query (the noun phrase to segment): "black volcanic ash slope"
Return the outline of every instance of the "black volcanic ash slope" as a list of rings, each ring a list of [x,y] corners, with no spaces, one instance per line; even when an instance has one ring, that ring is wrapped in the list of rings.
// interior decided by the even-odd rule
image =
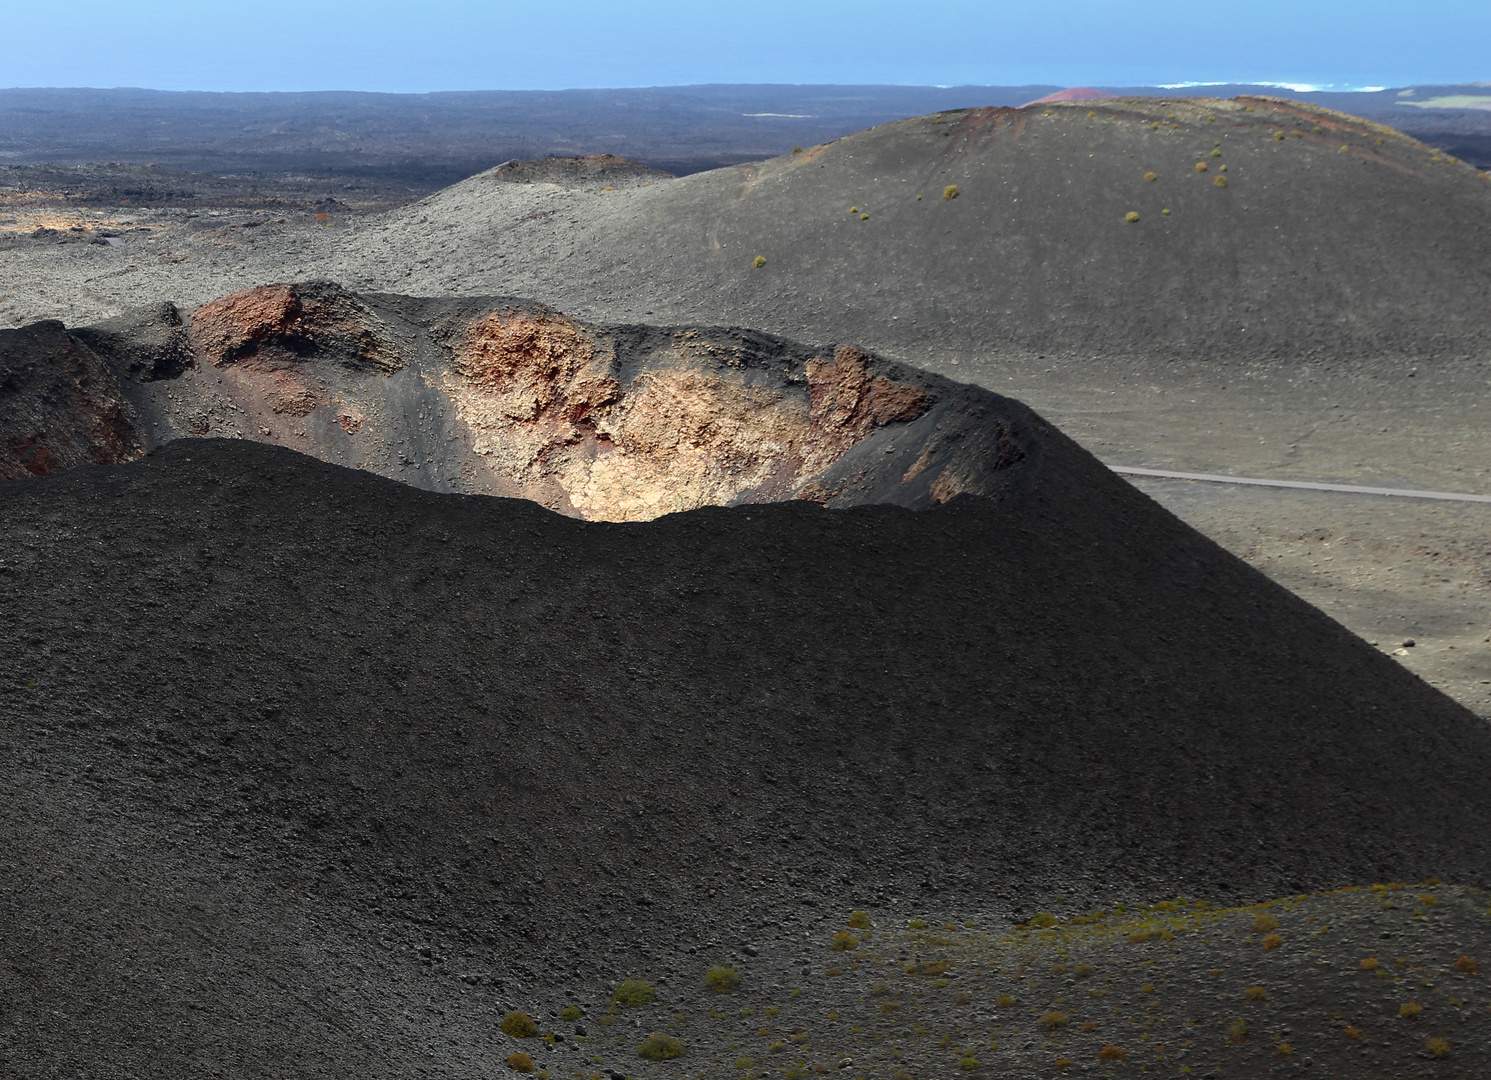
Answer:
[[[700,510],[643,523],[579,522],[523,501],[432,494],[250,441],[180,440],[137,464],[0,484],[1,829],[0,890],[9,965],[0,969],[4,1066],[16,1075],[88,1070],[127,1075],[464,1075],[500,1067],[499,1010],[638,972],[690,980],[734,943],[758,941],[765,966],[816,913],[867,905],[879,917],[916,907],[1008,917],[1046,907],[1184,893],[1230,900],[1382,878],[1484,881],[1491,822],[1491,734],[1470,714],[1171,517],[1054,431],[1044,431],[1045,460],[1033,491],[1000,504],[969,497],[920,513],[881,505],[834,512],[801,502]]]

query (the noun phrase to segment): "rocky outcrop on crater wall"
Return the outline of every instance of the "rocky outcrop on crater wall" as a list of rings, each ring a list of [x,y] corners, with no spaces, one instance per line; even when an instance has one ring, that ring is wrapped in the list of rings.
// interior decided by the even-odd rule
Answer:
[[[136,427],[137,414],[122,392],[118,376],[86,344],[68,333],[61,322],[47,321],[16,330],[0,332],[0,480],[48,475],[86,464],[118,465],[142,456],[146,449]]]
[[[262,285],[201,305],[184,319],[170,304],[69,334],[57,323],[7,333],[8,348],[36,370],[88,370],[98,405],[63,405],[55,393],[6,425],[6,436],[39,435],[43,448],[10,450],[5,466],[15,475],[32,475],[83,463],[80,453],[50,447],[84,448],[97,460],[124,460],[177,438],[212,435],[271,442],[434,490],[516,496],[586,519],[641,520],[694,507],[802,499],[833,507],[875,502],[927,508],[961,494],[1000,497],[1026,485],[1039,457],[1038,420],[1018,402],[889,362],[848,344],[815,348],[744,330],[594,326],[526,301],[358,296],[330,283]]]

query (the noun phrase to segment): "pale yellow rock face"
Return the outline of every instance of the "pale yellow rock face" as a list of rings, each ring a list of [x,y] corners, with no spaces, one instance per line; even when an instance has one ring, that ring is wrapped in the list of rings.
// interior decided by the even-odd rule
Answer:
[[[865,354],[846,346],[807,364],[806,379],[764,379],[688,331],[679,331],[655,366],[623,385],[612,349],[561,316],[497,310],[471,322],[454,350],[454,362],[442,385],[471,436],[473,448],[502,479],[524,490],[559,490],[573,513],[591,520],[646,520],[671,512],[735,502],[821,497],[808,483],[858,441],[883,424],[915,418],[930,405],[922,390],[867,373]]]

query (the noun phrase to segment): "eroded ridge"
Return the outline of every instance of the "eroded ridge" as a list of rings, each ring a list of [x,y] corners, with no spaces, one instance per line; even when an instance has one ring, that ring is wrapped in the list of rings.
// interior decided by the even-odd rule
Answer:
[[[880,501],[922,509],[964,494],[1000,497],[1024,485],[1040,456],[1035,419],[1019,403],[878,358],[850,344],[816,348],[733,328],[595,327],[531,302],[357,296],[329,283],[259,286],[202,305],[185,318],[168,305],[55,339],[32,336],[30,363],[76,366],[79,352],[96,359],[123,403],[106,460],[127,460],[175,438],[212,435],[272,442],[437,490],[524,497],[569,515],[596,520],[643,520],[696,507],[802,499],[837,507]],[[100,441],[75,418],[51,425],[76,443]]]

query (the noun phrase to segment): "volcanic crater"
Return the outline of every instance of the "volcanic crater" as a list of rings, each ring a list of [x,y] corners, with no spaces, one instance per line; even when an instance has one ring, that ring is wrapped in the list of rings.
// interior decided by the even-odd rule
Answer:
[[[997,497],[1025,484],[1040,455],[1034,415],[1015,401],[882,360],[850,344],[813,348],[742,329],[593,326],[534,303],[516,300],[423,300],[394,296],[359,296],[329,282],[257,286],[182,312],[167,303],[69,334],[56,322],[4,333],[11,392],[0,411],[10,441],[0,476],[42,475],[84,462],[119,464],[179,437],[214,435],[267,441],[434,490],[527,498],[567,515],[594,520],[643,520],[695,507],[802,499],[834,507],[876,502],[924,509],[965,493]]]

